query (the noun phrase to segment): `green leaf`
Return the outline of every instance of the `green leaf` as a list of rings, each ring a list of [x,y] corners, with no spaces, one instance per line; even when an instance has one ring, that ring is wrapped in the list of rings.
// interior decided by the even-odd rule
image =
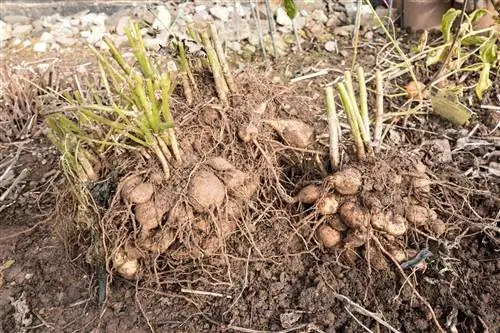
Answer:
[[[462,11],[452,8],[451,8],[444,14],[441,23],[441,31],[443,35],[444,41],[445,44],[450,43],[452,40],[453,36],[451,32],[451,29],[453,24],[455,20],[461,12]]]
[[[434,51],[430,53],[429,54],[426,61],[426,66],[430,66],[435,64],[441,61],[444,61],[445,56],[446,57],[449,46],[445,45],[443,45]]]
[[[496,62],[497,58],[497,46],[494,40],[491,40],[486,43],[480,48],[480,57],[483,63],[492,65]]]
[[[472,24],[476,22],[482,17],[486,14],[487,14],[487,11],[484,9],[477,9],[470,14],[469,15],[469,19],[471,23]]]
[[[464,46],[475,46],[483,44],[487,39],[487,38],[483,36],[479,36],[475,35],[477,36],[470,36],[463,39],[462,38],[461,44]]]
[[[489,89],[492,85],[492,83],[489,77],[490,71],[490,65],[489,63],[485,63],[481,72],[479,80],[475,88],[475,91],[479,99],[482,99],[483,97],[484,92]]]
[[[298,11],[294,0],[283,0],[284,2],[284,4],[285,10],[289,18],[294,19],[297,15],[297,13]]]

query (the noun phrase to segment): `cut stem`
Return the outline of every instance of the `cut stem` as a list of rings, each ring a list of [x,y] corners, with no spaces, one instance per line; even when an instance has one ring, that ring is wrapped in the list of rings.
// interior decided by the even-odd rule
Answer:
[[[329,146],[330,157],[330,161],[333,169],[338,169],[340,162],[339,146],[338,123],[338,119],[336,111],[335,102],[333,94],[333,87],[325,87],[325,98],[327,110],[327,117],[328,121],[330,148]]]
[[[228,104],[227,94],[229,89],[224,78],[223,72],[216,53],[213,47],[207,32],[204,28],[200,33],[202,40],[210,65],[214,79],[218,95],[222,103],[226,105]]]
[[[357,156],[360,161],[366,160],[366,154],[364,144],[360,134],[360,130],[355,114],[354,107],[352,104],[352,100],[350,96],[348,91],[342,82],[338,84],[338,88],[344,109],[345,109],[347,118],[353,134],[354,139],[356,147]]]
[[[218,36],[217,29],[213,22],[209,24],[210,36],[213,42],[217,56],[221,65],[222,70],[226,83],[228,87],[230,92],[235,92],[235,87],[233,79],[231,75],[229,67],[222,45]]]
[[[384,104],[384,89],[382,77],[380,70],[377,69],[375,74],[376,84],[376,111],[375,115],[374,136],[374,144],[375,152],[379,152],[381,147],[382,128],[383,124]]]

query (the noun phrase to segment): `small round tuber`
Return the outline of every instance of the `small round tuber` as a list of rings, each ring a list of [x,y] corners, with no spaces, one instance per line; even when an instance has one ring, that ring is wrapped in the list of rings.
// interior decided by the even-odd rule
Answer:
[[[406,219],[402,216],[396,213],[393,217],[387,220],[387,225],[385,231],[391,235],[396,236],[401,236],[405,234],[407,229],[407,223]]]
[[[357,206],[357,204],[353,202],[346,202],[341,206],[340,211],[340,215],[343,221],[348,227],[356,229],[368,226],[370,215],[362,208]]]
[[[414,178],[412,181],[412,186],[415,190],[416,192],[421,193],[428,193],[431,191],[430,184],[430,180],[426,178]]]
[[[328,224],[334,229],[338,231],[346,231],[348,228],[338,217],[334,216],[329,219]]]
[[[347,169],[343,170],[336,173],[332,176],[332,180],[336,191],[341,194],[346,195],[351,195],[356,194],[362,184],[362,177],[361,172],[356,169],[352,168]]]
[[[298,201],[304,204],[314,204],[319,198],[321,194],[319,187],[315,185],[311,184],[310,184],[301,189],[297,196]]]
[[[427,221],[429,216],[427,208],[424,207],[419,205],[416,205],[412,204],[414,205],[409,205],[405,210],[405,214],[406,218],[409,222],[413,223],[418,226],[420,226],[425,225]]]
[[[446,224],[440,219],[436,219],[431,222],[430,223],[430,227],[434,234],[439,237],[446,233]]]
[[[213,173],[201,170],[197,172],[192,178],[189,185],[188,196],[193,207],[198,212],[203,212],[214,206],[221,206],[224,201],[226,189],[223,183]]]
[[[341,242],[341,233],[327,225],[323,225],[318,228],[316,232],[319,239],[323,245],[323,246],[327,248],[331,248],[335,246]]]
[[[128,192],[127,198],[130,203],[139,204],[144,203],[150,200],[154,192],[153,184],[149,183],[140,183]]]
[[[158,214],[156,209],[154,201],[147,201],[147,202],[135,205],[135,215],[136,219],[141,225],[143,231],[148,231],[157,227],[159,224],[161,218]]]
[[[122,276],[127,279],[136,279],[139,267],[139,263],[138,259],[127,255],[124,251],[120,250],[114,254],[113,259],[113,265],[117,271]]]
[[[373,228],[380,230],[386,230],[388,224],[388,220],[390,217],[392,215],[388,212],[380,212],[378,213],[372,213],[370,222]]]
[[[366,232],[364,232],[357,230],[351,229],[348,233],[344,240],[346,247],[353,248],[357,248],[362,246],[366,243],[367,239],[367,235]]]
[[[336,213],[338,208],[339,204],[335,197],[331,195],[327,195],[327,196],[320,198],[316,204],[316,208],[319,214],[326,216],[327,215],[332,215]]]

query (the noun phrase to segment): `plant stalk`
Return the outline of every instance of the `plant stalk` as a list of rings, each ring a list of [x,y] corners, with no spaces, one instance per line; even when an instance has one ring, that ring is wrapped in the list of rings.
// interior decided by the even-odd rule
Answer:
[[[214,79],[216,85],[216,89],[220,99],[223,104],[226,105],[228,104],[227,94],[229,89],[224,78],[223,72],[216,53],[213,47],[207,32],[205,29],[200,32],[202,40],[208,58]]]
[[[352,99],[345,85],[342,82],[338,83],[338,88],[340,95],[346,114],[354,139],[356,147],[357,156],[360,161],[366,160],[366,156],[365,147],[362,138],[360,134],[360,129],[356,118],[353,104]]]
[[[376,84],[376,111],[375,115],[374,136],[374,144],[375,152],[379,152],[381,148],[381,142],[383,121],[384,107],[384,89],[382,76],[380,70],[377,69],[375,74]]]
[[[338,169],[340,164],[339,143],[338,124],[338,120],[335,103],[332,87],[325,87],[325,98],[327,110],[327,114],[329,133],[329,141],[330,145],[329,149],[330,155],[330,161],[333,169]]]
[[[226,83],[228,87],[230,92],[235,92],[235,87],[233,79],[231,75],[229,67],[222,45],[218,36],[217,29],[213,22],[209,24],[209,28],[210,36],[213,42],[217,56],[221,65],[222,70]]]

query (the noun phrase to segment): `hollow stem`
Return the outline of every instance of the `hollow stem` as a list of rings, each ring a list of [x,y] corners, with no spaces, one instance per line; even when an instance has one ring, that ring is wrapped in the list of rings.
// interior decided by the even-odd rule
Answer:
[[[202,40],[210,65],[214,79],[216,87],[217,92],[222,103],[226,105],[228,104],[227,94],[229,89],[224,78],[223,72],[216,53],[213,47],[207,32],[206,30],[201,30],[201,36]]]
[[[330,156],[330,161],[333,169],[338,169],[340,162],[339,146],[338,123],[338,119],[336,111],[335,102],[333,94],[333,88],[328,86],[325,90],[325,98],[327,110],[327,115],[329,132],[330,150],[329,148]]]
[[[338,83],[338,88],[340,95],[342,103],[346,112],[346,114],[355,142],[357,155],[358,159],[362,161],[366,159],[366,154],[364,145],[363,141],[361,137],[360,130],[355,114],[354,110],[354,106],[352,104],[352,99],[345,85],[341,82],[342,83]]]
[[[382,77],[380,70],[377,69],[375,76],[376,80],[376,111],[375,115],[374,136],[374,146],[375,152],[379,152],[381,147],[382,128],[383,124],[384,104],[384,89]]]
[[[222,45],[218,36],[217,29],[214,23],[210,23],[209,26],[210,36],[213,42],[217,56],[221,65],[222,70],[226,83],[228,87],[230,92],[235,92],[235,87],[233,79],[231,75],[229,67]]]

